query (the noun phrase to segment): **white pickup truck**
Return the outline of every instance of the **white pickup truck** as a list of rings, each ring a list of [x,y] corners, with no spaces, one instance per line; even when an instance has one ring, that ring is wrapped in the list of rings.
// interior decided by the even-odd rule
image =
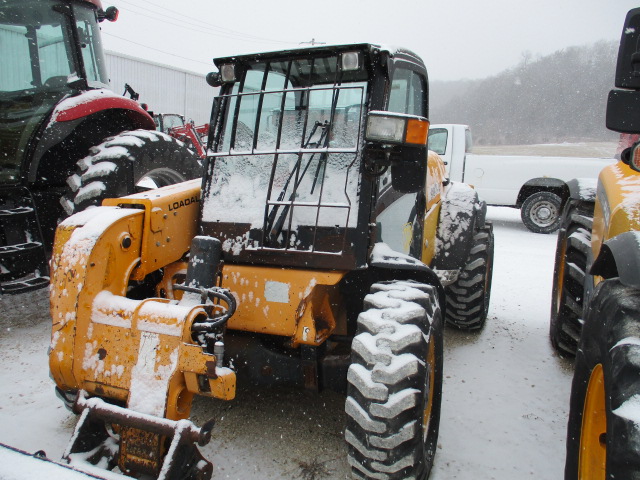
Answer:
[[[603,167],[614,162],[613,158],[587,158],[567,157],[479,155],[471,153],[472,139],[469,127],[465,125],[451,124],[437,124],[429,126],[429,149],[439,154],[444,160],[450,180],[467,183],[473,185],[482,199],[489,205],[507,206],[521,209],[521,218],[527,228],[536,233],[549,233],[555,231],[559,226],[563,204],[569,196],[568,181],[579,177],[584,185],[588,185],[589,179],[593,179],[593,185]]]

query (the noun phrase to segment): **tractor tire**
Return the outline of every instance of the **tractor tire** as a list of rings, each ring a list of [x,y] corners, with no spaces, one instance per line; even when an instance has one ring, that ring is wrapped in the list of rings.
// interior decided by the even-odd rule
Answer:
[[[447,306],[445,316],[446,324],[461,330],[478,330],[484,326],[488,313],[492,279],[494,252],[494,238],[491,224],[487,224],[485,227],[476,231],[467,262],[455,282],[445,287],[446,301]]]
[[[550,319],[550,338],[552,345],[557,352],[563,355],[571,356],[575,355],[582,328],[585,281],[588,257],[591,246],[591,232],[593,221],[593,213],[594,205],[587,202],[571,201],[566,205],[562,218],[562,227],[558,235],[553,279],[552,300]]]
[[[364,310],[358,317],[357,331],[352,344],[351,364],[348,371],[347,397],[345,407],[347,418],[345,437],[348,447],[348,459],[354,479],[427,479],[431,470],[438,438],[442,388],[443,337],[441,312],[435,287],[411,281],[392,281],[374,284],[364,301]]]
[[[143,191],[202,177],[202,164],[196,155],[183,143],[163,133],[149,130],[136,130],[125,132],[107,139],[101,144],[90,149],[90,154],[77,162],[78,172],[70,176],[67,181],[69,189],[66,195],[60,199],[62,206],[67,216],[93,206],[99,206],[103,199],[120,197]]]
[[[617,277],[603,282],[596,289],[585,320],[584,329],[577,355],[570,399],[570,408],[567,437],[567,455],[565,469],[565,480],[612,479],[640,480],[640,415],[637,410],[640,397],[640,291],[621,284]]]
[[[558,229],[560,225],[561,217],[562,199],[557,195],[553,193],[545,191],[541,191],[533,194],[526,198],[521,207],[521,218],[525,226],[533,233],[551,233]]]

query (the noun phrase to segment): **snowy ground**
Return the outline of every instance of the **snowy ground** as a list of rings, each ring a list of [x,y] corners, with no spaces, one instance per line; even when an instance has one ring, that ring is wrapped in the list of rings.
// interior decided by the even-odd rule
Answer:
[[[518,210],[491,207],[488,214],[495,227],[495,261],[491,304],[486,327],[478,334],[468,334],[446,329],[445,334],[445,376],[439,445],[431,480],[468,479],[496,480],[561,478],[564,464],[564,441],[571,376],[571,363],[553,353],[548,340],[548,327],[555,235],[538,235],[528,232],[520,222]],[[213,440],[202,452],[214,463],[214,479],[297,479],[310,480],[348,478],[342,435],[344,397],[328,391],[314,397],[293,390],[263,390],[259,391],[240,391],[232,404],[202,398],[195,400],[192,417],[199,425],[212,416],[217,419]],[[0,442],[32,452],[42,449],[53,459],[59,459],[76,422],[55,396],[48,374],[47,353],[49,325],[46,297],[43,291],[15,297],[0,298]]]

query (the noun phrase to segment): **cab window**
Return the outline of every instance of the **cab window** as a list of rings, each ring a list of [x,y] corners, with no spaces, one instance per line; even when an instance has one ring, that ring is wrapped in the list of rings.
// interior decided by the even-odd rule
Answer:
[[[466,129],[465,132],[465,153],[471,153],[472,147],[472,135],[470,129]]]
[[[433,129],[429,129],[428,138],[428,148],[434,152],[440,155],[446,154],[446,150],[448,135],[448,131],[443,128],[435,128]]]
[[[416,115],[426,117],[426,91],[424,77],[411,70],[403,68],[396,68],[394,72],[389,99],[389,104],[388,111],[392,112]]]

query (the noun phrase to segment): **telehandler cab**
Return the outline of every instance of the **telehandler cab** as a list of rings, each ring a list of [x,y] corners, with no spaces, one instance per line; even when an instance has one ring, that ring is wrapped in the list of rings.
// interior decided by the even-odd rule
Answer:
[[[209,75],[210,84],[222,86],[213,106],[205,178],[103,202],[103,206],[70,217],[58,227],[52,262],[51,303],[53,320],[50,367],[60,398],[82,415],[65,458],[77,465],[83,460],[134,475],[147,474],[162,478],[208,478],[213,470],[192,443],[208,439],[211,423],[199,430],[186,420],[194,394],[232,401],[237,381],[255,385],[296,384],[313,392],[326,387],[346,392],[348,460],[355,478],[428,478],[436,449],[441,402],[443,321],[462,329],[481,329],[487,316],[493,259],[493,228],[485,219],[486,207],[471,187],[447,181],[441,157],[427,150],[428,84],[423,60],[407,50],[391,50],[369,44],[318,47],[215,59],[219,73]]]

